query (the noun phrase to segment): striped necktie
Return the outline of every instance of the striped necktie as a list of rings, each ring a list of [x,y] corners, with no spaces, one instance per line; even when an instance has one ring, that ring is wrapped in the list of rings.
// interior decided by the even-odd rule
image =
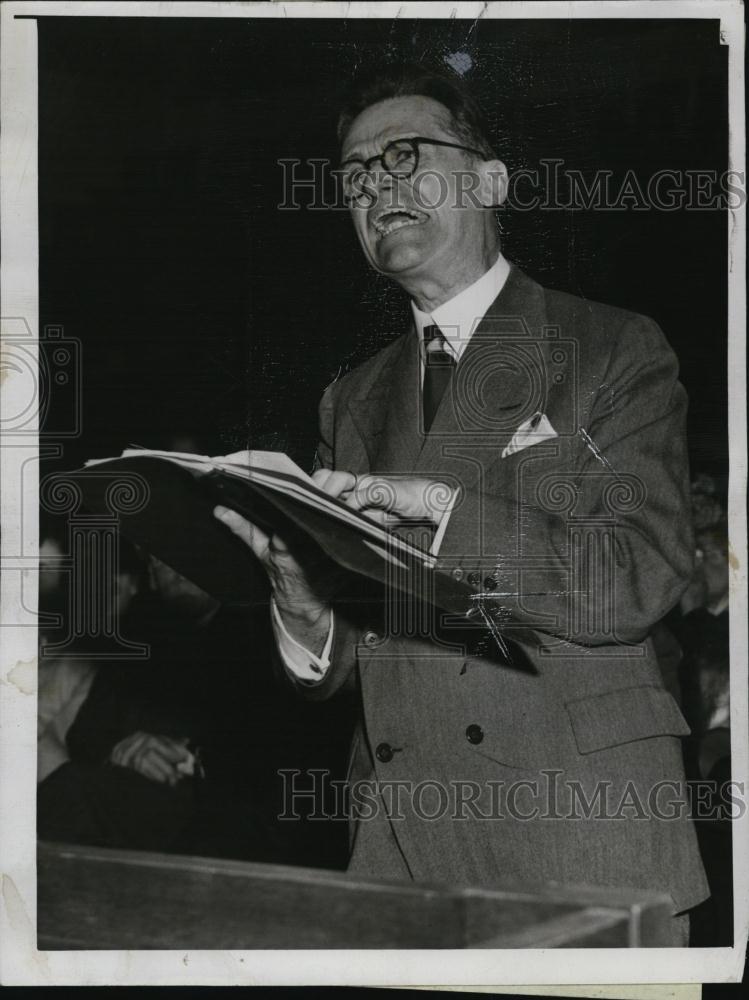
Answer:
[[[455,367],[455,362],[453,358],[445,349],[445,338],[437,325],[429,325],[424,328],[423,335],[425,350],[425,365],[422,401],[423,405],[424,431],[428,434]]]

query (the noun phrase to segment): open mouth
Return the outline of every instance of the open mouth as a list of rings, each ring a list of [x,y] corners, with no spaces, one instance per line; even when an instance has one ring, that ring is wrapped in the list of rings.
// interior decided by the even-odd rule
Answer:
[[[401,208],[397,209],[388,209],[379,213],[374,219],[373,225],[379,236],[383,237],[401,229],[411,226],[419,225],[426,221],[427,217],[424,213],[409,209]]]

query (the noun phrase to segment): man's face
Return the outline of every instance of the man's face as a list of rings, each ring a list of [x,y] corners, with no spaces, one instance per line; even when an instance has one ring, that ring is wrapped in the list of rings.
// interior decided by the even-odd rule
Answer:
[[[351,209],[355,229],[365,255],[375,269],[397,280],[436,278],[455,269],[457,263],[475,255],[485,232],[487,211],[477,203],[478,195],[460,194],[475,184],[476,162],[463,150],[423,144],[419,148],[418,168],[411,177],[399,178],[386,175],[378,162],[367,188],[374,195],[354,203]],[[353,159],[365,160],[381,153],[387,144],[395,139],[418,136],[462,144],[462,140],[449,132],[449,112],[440,104],[428,97],[408,96],[385,100],[366,109],[355,119],[344,139],[341,162]]]

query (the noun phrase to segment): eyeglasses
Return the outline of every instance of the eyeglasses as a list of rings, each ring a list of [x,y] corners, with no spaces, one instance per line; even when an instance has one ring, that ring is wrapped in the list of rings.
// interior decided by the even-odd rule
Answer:
[[[418,167],[419,161],[420,145],[428,145],[460,149],[480,157],[484,155],[479,150],[456,143],[421,137],[409,137],[391,141],[385,147],[382,153],[364,160],[354,158],[344,161],[340,168],[342,178],[344,199],[350,203],[358,200],[364,196],[374,199],[374,191],[367,189],[366,184],[373,172],[372,167],[379,161],[387,174],[397,178],[407,178],[414,174]]]

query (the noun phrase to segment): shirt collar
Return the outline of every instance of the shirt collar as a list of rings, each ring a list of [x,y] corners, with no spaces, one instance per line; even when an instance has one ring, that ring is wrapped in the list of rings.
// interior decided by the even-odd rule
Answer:
[[[417,334],[421,343],[424,327],[433,324],[438,325],[446,340],[446,346],[458,363],[475,329],[503,288],[510,271],[510,264],[500,253],[494,265],[475,282],[430,313],[422,312],[412,300],[411,304]]]

